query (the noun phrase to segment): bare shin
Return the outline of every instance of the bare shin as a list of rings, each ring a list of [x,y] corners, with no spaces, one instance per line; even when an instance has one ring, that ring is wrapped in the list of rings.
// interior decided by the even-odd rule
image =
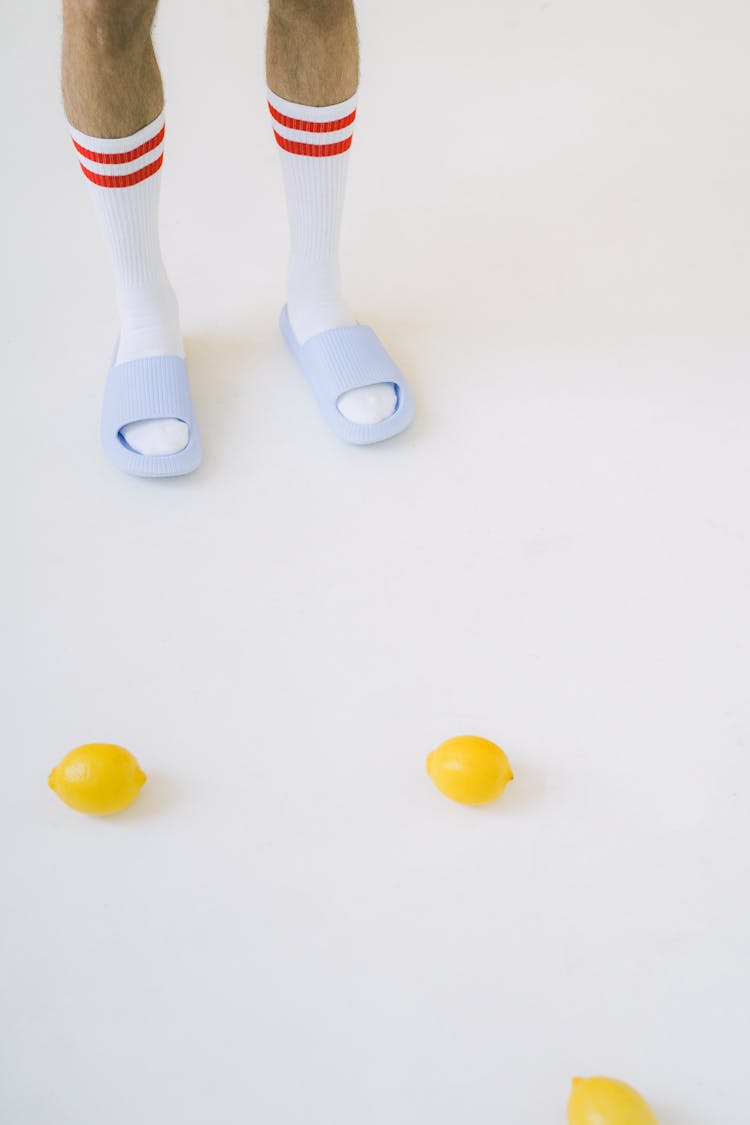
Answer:
[[[62,86],[65,111],[69,122],[81,131],[95,137],[122,137],[132,135],[157,117],[163,106],[162,82],[151,39],[151,29],[158,0],[63,0],[63,37]]]
[[[321,106],[338,104],[352,96],[358,85],[359,70],[358,37],[353,0],[270,0],[266,47],[266,70],[268,87],[282,98],[299,104]]]

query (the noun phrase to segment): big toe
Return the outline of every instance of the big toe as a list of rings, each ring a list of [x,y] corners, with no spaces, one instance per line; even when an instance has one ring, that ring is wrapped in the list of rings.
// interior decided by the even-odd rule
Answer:
[[[348,391],[341,395],[337,401],[337,407],[342,415],[351,422],[358,424],[376,424],[387,419],[395,412],[399,400],[394,383],[379,383]]]
[[[167,455],[179,453],[187,446],[189,439],[189,427],[185,422],[174,418],[164,418],[136,422],[125,425],[120,432],[127,446],[136,452],[145,455]]]

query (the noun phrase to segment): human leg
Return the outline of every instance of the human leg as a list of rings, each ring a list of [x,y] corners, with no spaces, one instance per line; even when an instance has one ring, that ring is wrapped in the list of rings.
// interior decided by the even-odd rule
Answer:
[[[157,0],[63,0],[63,39],[62,84],[64,105],[74,143],[114,269],[120,332],[114,366],[161,357],[176,357],[185,363],[177,302],[162,260],[158,227],[159,189],[163,153],[164,119],[162,83],[150,36]],[[152,411],[122,426],[121,437],[131,451],[146,456],[173,455],[188,446],[189,426],[183,418],[152,418]]]
[[[290,224],[291,250],[287,282],[287,327],[297,345],[301,346],[329,331],[358,324],[342,297],[339,270],[339,237],[359,75],[359,52],[356,20],[352,0],[270,0],[266,62],[269,107],[280,152]],[[393,381],[377,381],[340,393],[335,406],[347,420],[360,425],[377,425],[393,415],[399,404],[399,393]]]

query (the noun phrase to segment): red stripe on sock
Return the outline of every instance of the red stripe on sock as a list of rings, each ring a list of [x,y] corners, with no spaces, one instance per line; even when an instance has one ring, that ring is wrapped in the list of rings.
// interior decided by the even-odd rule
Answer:
[[[332,156],[347,151],[352,142],[352,135],[344,140],[329,144],[316,145],[305,142],[290,141],[274,130],[274,135],[279,145],[287,151],[297,155],[320,157]]]
[[[137,171],[124,175],[117,175],[107,176],[94,172],[81,163],[81,167],[87,178],[99,186],[111,188],[120,188],[132,186],[148,178],[157,172],[162,164],[164,154],[160,154],[156,160]]]
[[[289,117],[279,112],[269,101],[268,106],[273,118],[285,127],[303,131],[319,133],[332,132],[346,127],[352,123],[356,116],[356,108],[347,116],[334,121],[326,122],[313,122]]]
[[[160,131],[148,141],[125,153],[101,153],[86,149],[72,138],[75,147],[79,153],[88,159],[105,164],[117,164],[126,163],[143,155],[157,147],[163,139],[165,134],[165,125]]]

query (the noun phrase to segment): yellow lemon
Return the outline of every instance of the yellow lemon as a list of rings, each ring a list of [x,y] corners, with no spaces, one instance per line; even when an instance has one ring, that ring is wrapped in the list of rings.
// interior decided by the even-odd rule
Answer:
[[[68,753],[49,775],[49,786],[68,805],[75,810],[92,815],[105,816],[121,811],[134,801],[146,780],[146,776],[133,755],[125,749],[116,745],[95,743],[81,746]]]
[[[441,744],[427,757],[427,771],[435,784],[442,793],[452,799],[463,804],[478,805],[492,801],[500,795],[509,781],[513,779],[513,773],[506,755],[500,747],[488,740],[474,736],[457,736]]]
[[[659,1125],[656,1118],[646,1102],[637,1091],[623,1082],[605,1077],[593,1077],[587,1079],[577,1078],[573,1080],[573,1087],[568,1106],[568,1125]]]

